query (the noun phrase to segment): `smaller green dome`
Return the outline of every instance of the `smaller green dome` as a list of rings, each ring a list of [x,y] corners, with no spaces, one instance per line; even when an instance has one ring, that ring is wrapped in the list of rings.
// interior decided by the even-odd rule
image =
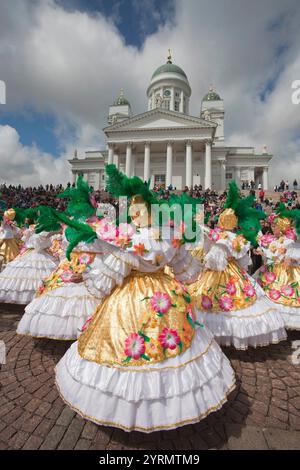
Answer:
[[[130,104],[128,100],[124,97],[124,94],[123,89],[121,89],[119,97],[115,100],[113,104],[115,105],[113,106],[125,105],[129,105],[130,107]]]
[[[178,66],[172,63],[168,62],[165,64],[164,64],[156,69],[152,76],[152,78],[153,78],[158,75],[164,73],[176,73],[181,75],[187,79],[187,77],[184,71]]]
[[[208,90],[210,91],[203,97],[203,101],[216,101],[221,100],[221,99],[218,93],[215,92],[212,87]]]

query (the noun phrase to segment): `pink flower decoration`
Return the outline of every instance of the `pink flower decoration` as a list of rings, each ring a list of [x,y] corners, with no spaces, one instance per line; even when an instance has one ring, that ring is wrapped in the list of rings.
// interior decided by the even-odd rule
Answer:
[[[294,290],[292,286],[288,285],[283,285],[281,289],[281,293],[288,297],[292,297],[294,293]]]
[[[222,310],[226,311],[230,311],[233,307],[233,301],[231,297],[224,295],[223,296],[219,298],[219,304]]]
[[[74,274],[73,271],[69,270],[71,271],[66,271],[60,276],[62,281],[65,282],[72,282],[72,278]]]
[[[268,221],[272,224],[276,218],[277,216],[278,215],[274,213],[272,214],[268,217]]]
[[[201,302],[201,306],[206,310],[210,310],[212,308],[213,304],[213,303],[210,297],[206,295],[203,295],[202,298]]]
[[[170,297],[165,293],[158,292],[154,293],[150,300],[150,303],[154,311],[157,312],[166,313],[169,309],[171,306],[171,302]]]
[[[123,238],[125,237],[130,239],[134,235],[135,231],[134,225],[125,223],[120,223],[118,227],[119,231],[119,237]]]
[[[285,234],[288,239],[291,239],[295,241],[296,239],[297,238],[295,229],[291,228],[292,229],[288,229],[285,233]]]
[[[276,280],[276,276],[275,273],[271,272],[266,272],[264,275],[265,278],[268,283],[272,283]]]
[[[231,281],[230,281],[225,285],[227,294],[231,295],[235,295],[236,291],[236,289],[235,284]]]
[[[108,223],[106,219],[102,219],[97,225],[97,227],[96,231],[99,238],[104,240],[107,241],[113,241],[116,239],[117,235],[117,229],[115,225],[110,223]]]
[[[255,290],[253,286],[251,285],[253,284],[248,284],[244,286],[243,287],[243,291],[247,297],[254,297],[255,293]]]
[[[177,346],[180,342],[180,338],[176,330],[175,329],[167,328],[167,327],[163,329],[161,334],[159,335],[158,339],[163,348],[168,348],[172,350],[176,349]]]
[[[130,356],[135,360],[139,359],[141,355],[145,353],[145,342],[143,337],[138,334],[134,333],[131,333],[127,338],[125,341],[125,352],[126,356]]]
[[[271,243],[276,240],[276,237],[274,235],[270,234],[264,234],[260,239],[260,243],[262,247],[267,248],[270,244]]]
[[[86,253],[82,253],[79,257],[78,259],[80,264],[90,264],[92,261],[92,256],[90,254]]]
[[[220,239],[220,230],[216,228],[217,229],[214,229],[210,230],[209,235],[208,233],[208,238],[212,241],[216,242],[217,241]]]
[[[279,290],[275,289],[270,289],[269,294],[270,298],[275,301],[279,299],[281,295]]]

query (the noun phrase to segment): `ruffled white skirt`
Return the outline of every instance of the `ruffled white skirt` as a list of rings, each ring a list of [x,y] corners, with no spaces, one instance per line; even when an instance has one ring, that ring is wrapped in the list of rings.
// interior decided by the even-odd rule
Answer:
[[[34,296],[36,291],[41,284],[43,278],[46,277],[56,268],[57,264],[56,260],[49,254],[44,251],[37,251],[33,250],[28,252],[23,255],[18,257],[9,263],[6,267],[0,274],[0,302],[7,303],[28,304]]]
[[[38,297],[33,299],[25,309],[25,312],[17,328],[17,333],[38,337],[46,337],[51,339],[70,340],[77,339],[86,320],[90,317],[101,300],[89,292],[83,283],[65,283],[64,285],[47,292]]]
[[[273,304],[274,308],[276,308],[279,310],[284,322],[284,323],[286,329],[295,330],[300,330],[300,308],[298,307],[292,307],[283,305],[279,303],[273,302],[270,299],[269,302]]]
[[[216,340],[220,345],[229,346],[233,346],[237,349],[241,350],[245,350],[249,347],[259,347],[277,343],[286,339],[286,332],[283,318],[277,306],[268,299],[259,285],[256,285],[256,289],[257,299],[254,304],[244,309],[226,312],[222,311],[216,312],[212,312],[198,311],[198,321],[204,324],[213,333]]]
[[[211,412],[216,411],[227,401],[227,397],[235,385],[234,372],[228,360],[214,340],[212,334],[205,328],[198,328],[191,347],[182,354],[153,365],[146,365],[138,367],[130,366],[107,366],[85,360],[78,354],[77,343],[73,343],[56,367],[56,383],[61,396],[68,405],[83,417],[101,425],[117,427],[127,431],[135,430],[147,433],[154,431],[172,429],[201,420]]]
[[[273,307],[279,310],[284,322],[285,327],[286,329],[295,330],[300,330],[300,307],[294,307],[282,304],[283,303],[277,302],[273,302],[269,297],[268,299],[269,303],[273,305]],[[253,275],[254,278],[257,279],[259,278],[260,269],[258,269]]]

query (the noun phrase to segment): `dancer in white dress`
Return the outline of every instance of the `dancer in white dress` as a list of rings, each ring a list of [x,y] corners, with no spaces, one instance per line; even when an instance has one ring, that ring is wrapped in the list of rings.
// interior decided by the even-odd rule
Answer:
[[[51,233],[43,232],[37,235],[34,230],[34,226],[29,227],[31,228],[26,229],[22,238],[26,251],[22,254],[18,255],[14,260],[7,264],[6,268],[0,273],[0,302],[8,303],[27,304],[31,301],[34,296],[36,291],[42,283],[43,279],[51,273],[57,266],[57,261],[46,251],[51,245]]]
[[[276,213],[270,216],[273,233],[261,234],[258,239],[260,253],[264,259],[264,265],[257,271],[258,280],[270,302],[279,310],[283,319],[287,329],[300,330],[300,244],[299,240],[300,230],[300,210],[296,209],[289,210],[285,208],[284,204],[280,204]]]
[[[0,256],[2,260],[2,265],[4,266],[15,258],[19,254],[20,250],[17,239],[18,239],[20,235],[19,230],[17,226],[14,221],[16,215],[16,211],[12,208],[4,211],[3,217],[0,224]]]
[[[41,285],[34,298],[27,307],[17,329],[18,334],[62,340],[73,340],[77,338],[86,322],[102,299],[101,293],[90,292],[86,284],[91,268],[96,269],[98,260],[102,258],[102,251],[93,243],[79,243],[72,253],[70,261],[66,258],[65,251],[68,244],[66,237],[70,239],[73,235],[72,228],[67,228],[64,233],[62,246],[64,251],[61,262],[57,268]],[[60,194],[60,198],[68,196],[70,200],[67,207],[66,213],[72,216],[74,220],[84,221],[100,231],[107,223],[95,217],[96,207],[92,205],[90,199],[91,189],[83,179],[78,177],[76,188],[71,188]],[[45,221],[48,229],[55,229],[57,221],[51,226],[49,213]],[[43,226],[40,219],[39,229]]]
[[[287,338],[283,320],[277,307],[268,300],[260,286],[256,282],[247,272],[250,261],[249,255],[250,243],[245,237],[256,243],[256,236],[260,226],[258,218],[259,214],[252,207],[253,200],[251,196],[241,199],[236,185],[233,181],[230,185],[228,197],[225,207],[219,218],[218,227],[213,230],[208,231],[208,239],[205,247],[204,268],[198,279],[190,288],[190,293],[195,299],[196,305],[200,313],[199,319],[211,330],[219,344],[228,346],[232,345],[237,349],[246,349],[250,346],[254,347],[263,346],[281,341]],[[240,226],[242,234],[233,233]]]
[[[98,243],[111,253],[104,258],[102,269],[92,272],[89,278],[89,286],[108,295],[101,305],[97,307],[87,328],[62,358],[56,368],[56,383],[63,400],[82,416],[96,423],[120,428],[126,431],[136,430],[148,433],[153,431],[171,429],[199,421],[211,412],[220,408],[235,385],[234,373],[228,360],[215,341],[209,330],[196,324],[194,311],[189,294],[184,286],[164,273],[164,266],[170,263],[177,278],[183,281],[196,277],[200,267],[199,262],[190,256],[183,245],[178,249],[172,239],[164,237],[164,226],[160,238],[158,229],[148,228],[148,220],[145,226],[139,225],[138,230],[120,243],[119,236],[110,245],[99,239]],[[108,180],[108,188],[115,195],[129,195],[135,200],[134,191],[140,191],[139,202],[143,199],[149,205],[153,196],[138,177],[130,179],[119,173],[113,165],[108,165],[107,170],[114,184]],[[130,211],[134,221],[136,215]]]

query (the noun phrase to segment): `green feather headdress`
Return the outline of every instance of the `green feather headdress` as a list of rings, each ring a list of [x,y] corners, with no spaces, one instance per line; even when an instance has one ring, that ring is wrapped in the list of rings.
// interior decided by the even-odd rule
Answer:
[[[287,209],[284,203],[279,203],[275,213],[279,216],[277,217],[292,219],[294,222],[295,229],[298,236],[300,235],[300,210],[298,209]]]
[[[150,204],[157,202],[157,198],[153,191],[149,190],[150,180],[146,185],[140,178],[136,176],[132,177],[127,177],[124,173],[120,172],[114,164],[108,164],[105,169],[107,177],[106,180],[106,185],[107,191],[117,198],[121,196],[126,196],[130,198],[136,195],[140,195],[143,197],[144,201]]]
[[[35,231],[37,233],[44,231],[56,231],[60,229],[62,224],[68,225],[65,231],[66,238],[69,243],[66,253],[67,258],[70,259],[70,255],[73,249],[82,241],[88,243],[92,242],[97,236],[94,230],[89,225],[70,218],[67,215],[47,206],[39,206],[40,214]]]
[[[76,188],[70,187],[58,195],[58,197],[63,198],[70,198],[70,199],[67,205],[66,214],[73,217],[77,219],[85,218],[85,219],[95,214],[96,210],[92,205],[90,201],[90,196],[92,189],[87,182],[83,180],[83,176],[81,175],[77,178]]]
[[[266,214],[262,211],[257,210],[253,206],[255,199],[255,195],[250,195],[246,197],[241,197],[240,191],[235,181],[231,181],[229,184],[229,188],[227,198],[223,208],[229,208],[233,209],[238,220],[238,228],[237,232],[242,233],[247,240],[254,246],[257,246],[257,237],[258,233],[261,229],[261,225],[260,221],[266,217]]]

